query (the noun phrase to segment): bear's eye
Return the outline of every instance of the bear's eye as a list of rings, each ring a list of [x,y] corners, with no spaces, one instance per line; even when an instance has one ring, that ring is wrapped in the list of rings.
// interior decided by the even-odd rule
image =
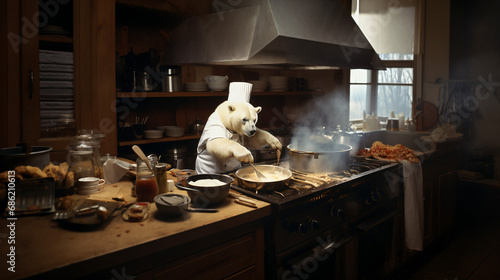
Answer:
[[[243,122],[245,123],[249,121],[247,118],[243,118]]]

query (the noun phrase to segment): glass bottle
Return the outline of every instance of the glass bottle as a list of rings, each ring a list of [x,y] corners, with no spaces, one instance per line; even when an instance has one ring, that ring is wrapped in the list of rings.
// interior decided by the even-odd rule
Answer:
[[[151,167],[153,168],[153,171],[149,169],[145,161],[139,158],[136,160],[137,168],[136,181],[135,190],[137,198],[137,202],[150,202],[150,203],[154,202],[154,197],[159,194],[159,190],[157,180],[154,171],[154,161],[150,160]]]

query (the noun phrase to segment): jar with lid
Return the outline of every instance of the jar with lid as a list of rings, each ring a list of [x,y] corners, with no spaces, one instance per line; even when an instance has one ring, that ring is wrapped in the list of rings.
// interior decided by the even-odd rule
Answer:
[[[154,170],[154,166],[151,161],[149,163],[153,170],[150,170],[146,162],[139,158],[138,158],[136,162],[137,166],[136,180],[135,187],[135,191],[137,198],[137,202],[150,202],[150,203],[154,202],[154,198],[159,192],[158,183],[155,174]]]
[[[158,163],[155,167],[155,171],[158,184],[159,192],[159,194],[165,193],[173,191],[174,190],[169,189],[168,184],[167,170],[170,166],[169,164],[163,163]]]

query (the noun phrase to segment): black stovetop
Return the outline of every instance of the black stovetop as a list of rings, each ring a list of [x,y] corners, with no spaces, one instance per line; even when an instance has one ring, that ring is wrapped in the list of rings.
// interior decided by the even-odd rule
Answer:
[[[284,190],[272,192],[257,192],[251,189],[246,189],[240,186],[234,185],[230,187],[250,197],[265,201],[279,207],[284,207],[288,204],[296,203],[299,201],[304,201],[315,200],[319,197],[326,196],[330,197],[333,195],[341,195],[352,190],[353,187],[371,180],[380,179],[380,176],[385,176],[387,171],[394,171],[399,164],[395,162],[357,157],[350,157],[349,169],[343,172],[315,174],[298,172],[292,170],[293,174],[292,179],[296,176],[300,178],[306,178],[311,177],[316,183],[318,177],[323,178],[324,182],[313,186],[292,180]],[[279,166],[288,167],[288,162],[286,158]],[[271,161],[264,164],[273,164]]]

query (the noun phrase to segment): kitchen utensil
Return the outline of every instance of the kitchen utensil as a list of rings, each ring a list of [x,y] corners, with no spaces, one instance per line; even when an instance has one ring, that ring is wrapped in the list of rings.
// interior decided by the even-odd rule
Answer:
[[[182,74],[181,73],[181,67],[179,66],[171,66],[163,65],[161,66],[160,67],[160,74],[162,78],[162,91],[165,92],[176,92],[181,91],[182,82],[181,81]]]
[[[0,172],[7,170],[11,170],[20,165],[28,165],[38,167],[42,169],[50,163],[50,152],[52,149],[51,147],[39,146],[23,147],[12,147],[4,148],[0,149]]]
[[[133,150],[139,157],[147,166],[152,173],[153,171],[153,170],[149,160],[147,158],[143,152],[141,148],[136,145],[133,145],[132,148]]]
[[[190,187],[185,187],[184,185],[177,183],[176,187],[182,190],[186,190],[188,194],[192,201],[192,204],[200,208],[205,208],[210,205],[218,204],[224,201],[229,193],[230,185],[234,180],[233,178],[227,175],[219,174],[198,174],[196,175],[190,175],[186,180],[186,184]],[[211,186],[198,186],[190,185],[189,182],[195,182],[202,179],[216,179],[225,183],[223,185]]]
[[[244,167],[239,169],[235,174],[239,186],[248,189],[257,190],[267,192],[278,191],[284,189],[292,176],[292,172],[288,169],[280,166],[268,165],[259,165],[259,169],[269,178],[265,181],[261,181],[255,180],[254,171],[251,166]]]
[[[94,229],[104,224],[111,217],[113,212],[117,209],[121,208],[123,205],[122,203],[107,201],[92,200],[88,199],[83,199],[85,200],[74,201],[75,207],[73,210],[64,211],[68,214],[58,214],[58,217],[54,216],[53,219],[60,221],[61,226],[70,227],[74,229],[83,230]],[[76,209],[88,211],[85,215],[78,215],[76,214],[78,210],[74,210]]]
[[[252,164],[254,163],[250,163],[250,164],[253,168],[254,169],[256,174],[260,181],[265,181],[269,179],[260,171]]]
[[[157,195],[154,199],[157,208],[160,213],[171,216],[176,216],[181,215],[187,212],[189,203],[191,202],[191,199],[187,196],[180,194],[176,194],[171,193],[167,194],[163,194]]]
[[[195,212],[210,213],[214,213],[219,211],[217,209],[209,208],[191,208],[191,207],[186,210],[189,212]]]
[[[331,143],[325,144],[315,143],[318,145],[312,145],[310,140],[307,145],[295,145],[291,144],[287,146],[289,153],[289,161],[291,169],[303,172],[314,173],[323,173],[343,171],[347,169],[349,160],[349,154],[353,147],[349,145]]]

